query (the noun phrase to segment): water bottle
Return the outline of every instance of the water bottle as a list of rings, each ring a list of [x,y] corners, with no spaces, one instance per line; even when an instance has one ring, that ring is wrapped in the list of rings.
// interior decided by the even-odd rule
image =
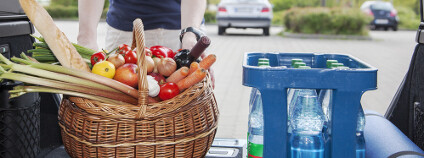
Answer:
[[[298,62],[303,62],[303,59],[299,59],[295,58],[297,59],[292,59],[291,62],[291,68],[294,68],[295,63]]]
[[[256,88],[252,88],[249,105],[249,109],[248,130],[248,135],[247,133],[248,139],[248,158],[262,158],[263,156],[263,135],[264,137],[263,129],[264,131],[263,112],[261,94]],[[269,59],[265,58],[259,58],[258,61],[258,67],[269,67]]]
[[[324,139],[326,143],[330,141],[330,136],[331,134],[329,129],[331,124],[331,113],[332,101],[333,91],[330,89],[322,89],[319,94],[318,98],[318,102],[321,103],[323,112],[325,117],[325,123],[324,121],[323,131]],[[327,60],[326,63],[327,68],[331,69],[341,65],[344,65],[335,60]]]
[[[336,60],[327,60],[326,62],[326,66],[327,68],[331,68],[331,64],[334,63],[338,63],[338,61]]]
[[[292,115],[291,120],[292,134],[290,137],[290,153],[292,158],[324,158],[324,142],[322,134],[322,130],[324,122],[324,115],[321,107],[317,100],[317,96],[311,96],[308,95],[304,96],[300,96],[296,101]]]
[[[362,106],[359,107],[358,117],[356,133],[356,158],[365,158],[365,147],[366,143],[365,142],[364,133],[365,121],[364,112],[362,108]]]
[[[252,107],[252,111],[250,115],[250,124],[248,142],[248,158],[262,158],[263,156],[263,147],[264,129],[264,125],[262,103],[261,95],[259,91],[258,90],[254,101],[254,106]]]

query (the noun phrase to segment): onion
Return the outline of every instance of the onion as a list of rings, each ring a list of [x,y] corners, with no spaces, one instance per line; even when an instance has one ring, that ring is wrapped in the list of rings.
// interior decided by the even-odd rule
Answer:
[[[162,75],[167,77],[171,75],[172,73],[176,71],[177,66],[175,61],[173,59],[169,58],[162,58],[158,64],[157,63],[157,68],[160,74],[162,74]]]
[[[153,57],[154,64],[154,68],[153,73],[158,73],[157,67],[158,63],[162,60],[159,58],[155,57],[154,59]]]
[[[153,71],[155,67],[155,63],[153,59],[149,56],[146,56],[145,58],[145,62],[147,65],[147,73],[149,73],[153,72]]]

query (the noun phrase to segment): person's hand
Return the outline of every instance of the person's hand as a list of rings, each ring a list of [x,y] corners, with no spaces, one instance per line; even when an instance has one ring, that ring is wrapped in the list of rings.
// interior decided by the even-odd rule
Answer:
[[[87,37],[87,35],[81,34],[79,34],[77,38],[77,44],[94,50],[97,51],[98,49],[97,40],[93,39],[93,37]]]
[[[190,50],[197,42],[196,35],[194,33],[190,32],[186,32],[183,37],[182,42],[181,40],[182,44],[182,46],[181,44],[182,49],[188,49]]]
[[[185,33],[183,38],[182,41],[182,49],[191,49],[197,42],[197,40],[195,34],[191,32],[186,32],[188,33]],[[208,70],[211,78],[213,88],[215,88],[215,81],[213,68],[212,70],[211,68]],[[201,58],[205,58],[207,55],[207,54],[205,51],[203,54],[202,52]]]

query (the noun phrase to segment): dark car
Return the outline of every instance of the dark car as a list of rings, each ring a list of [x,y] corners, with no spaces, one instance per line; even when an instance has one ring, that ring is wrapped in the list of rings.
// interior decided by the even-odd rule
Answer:
[[[398,27],[398,23],[399,19],[397,15],[397,11],[390,2],[376,1],[367,1],[362,4],[361,9],[364,12],[369,15],[374,17],[370,24],[374,30],[375,29],[384,28],[384,30],[389,30],[387,29],[391,28],[395,31],[397,31]]]

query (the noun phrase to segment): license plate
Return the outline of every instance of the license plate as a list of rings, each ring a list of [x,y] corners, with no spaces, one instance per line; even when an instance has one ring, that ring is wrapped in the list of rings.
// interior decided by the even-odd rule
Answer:
[[[251,8],[245,7],[241,7],[239,8],[235,8],[235,12],[245,13],[252,12],[253,9]]]
[[[377,24],[388,24],[389,23],[388,19],[376,19],[375,22]]]

